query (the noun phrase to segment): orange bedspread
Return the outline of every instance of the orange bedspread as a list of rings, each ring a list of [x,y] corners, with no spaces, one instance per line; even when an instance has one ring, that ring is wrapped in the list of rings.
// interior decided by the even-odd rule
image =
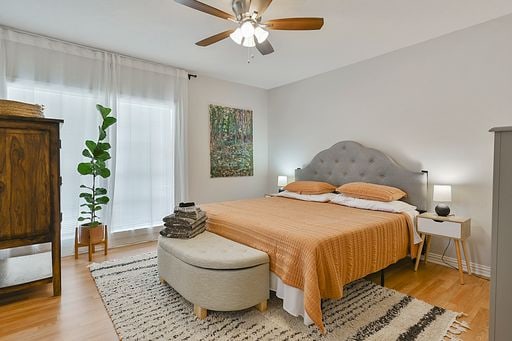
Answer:
[[[316,203],[276,197],[218,203],[202,205],[208,216],[208,230],[222,236],[268,253],[270,260],[270,269],[286,284],[303,290],[305,310],[318,327],[323,331],[321,304],[321,298],[341,298],[343,293],[343,285],[382,269],[407,256],[413,246],[411,242],[413,225],[410,218],[406,215],[353,208],[327,203]]]

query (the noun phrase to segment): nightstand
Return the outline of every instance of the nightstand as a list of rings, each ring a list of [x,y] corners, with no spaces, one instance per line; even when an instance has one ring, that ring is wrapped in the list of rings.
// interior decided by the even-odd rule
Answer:
[[[427,262],[431,239],[433,235],[452,239],[455,245],[457,257],[459,275],[461,284],[464,284],[464,278],[461,253],[461,244],[463,249],[468,274],[471,275],[471,267],[470,256],[467,249],[466,240],[470,235],[471,231],[471,219],[462,217],[453,216],[441,217],[434,213],[424,213],[417,216],[417,228],[422,238],[422,240],[419,246],[415,266],[415,271],[417,271],[423,247],[426,241],[425,263]]]

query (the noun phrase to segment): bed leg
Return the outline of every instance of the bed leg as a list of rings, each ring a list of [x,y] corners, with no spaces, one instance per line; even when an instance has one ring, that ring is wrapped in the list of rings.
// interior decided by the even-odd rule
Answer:
[[[381,287],[382,285],[384,288],[385,284],[385,269],[382,269],[380,272]]]

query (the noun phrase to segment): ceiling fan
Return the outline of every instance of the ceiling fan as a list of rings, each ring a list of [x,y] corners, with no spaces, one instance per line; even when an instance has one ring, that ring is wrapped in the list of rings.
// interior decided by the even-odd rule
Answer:
[[[324,18],[294,18],[274,19],[262,23],[262,16],[273,0],[232,0],[232,8],[234,15],[230,14],[196,0],[175,0],[176,2],[205,13],[237,23],[238,27],[217,34],[197,42],[196,45],[204,47],[208,46],[230,37],[236,43],[245,47],[255,47],[263,56],[275,52],[268,39],[269,33],[267,30],[317,30],[321,29],[324,23]]]

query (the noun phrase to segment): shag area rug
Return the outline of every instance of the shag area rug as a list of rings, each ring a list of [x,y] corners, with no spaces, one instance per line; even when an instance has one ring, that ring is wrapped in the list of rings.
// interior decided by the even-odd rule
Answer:
[[[267,312],[262,313],[253,308],[236,312],[209,312],[206,320],[198,320],[193,313],[193,306],[168,285],[160,283],[158,274],[156,253],[149,253],[133,257],[91,265],[89,269],[119,337],[124,340],[310,340],[430,340],[457,339],[458,335],[465,330],[464,324],[456,320],[459,314],[424,302],[393,290],[382,287],[366,280],[359,280],[345,286],[343,299],[331,300],[323,300],[322,305],[326,333],[322,335],[316,326],[304,326],[302,317],[294,317],[284,311],[281,300],[272,294]]]

